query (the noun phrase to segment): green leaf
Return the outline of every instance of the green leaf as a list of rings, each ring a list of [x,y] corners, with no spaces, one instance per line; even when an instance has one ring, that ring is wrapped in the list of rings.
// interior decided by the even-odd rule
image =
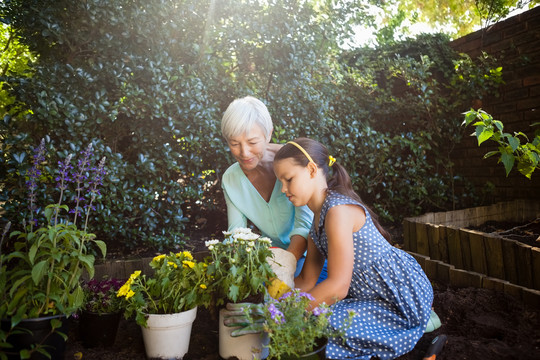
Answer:
[[[519,138],[515,137],[514,137],[510,135],[510,136],[507,137],[508,142],[512,150],[512,152],[515,152],[518,147],[519,147],[520,143],[520,142]]]
[[[47,272],[48,266],[47,268],[48,262],[45,260],[43,260],[38,263],[32,268],[32,278],[33,282],[37,285],[45,275]]]
[[[107,257],[106,256],[107,251],[107,247],[105,242],[100,240],[94,240],[94,242],[99,248],[102,254],[103,258]]]
[[[49,223],[51,219],[53,214],[54,214],[55,208],[54,208],[51,206],[47,206],[44,211],[44,214]]]
[[[504,127],[502,122],[498,120],[494,120],[493,123],[497,128],[498,130],[502,132]]]
[[[30,264],[34,264],[35,257],[39,246],[35,242],[30,248],[29,253],[28,251],[28,256]]]
[[[515,160],[515,158],[513,154],[505,152],[504,151],[501,155],[501,161],[503,162],[506,172],[506,177],[509,174],[514,164]]]
[[[490,138],[493,134],[493,130],[490,128],[484,127],[482,130],[481,127],[477,127],[476,135],[478,140],[478,145],[479,145]]]
[[[239,288],[237,285],[231,285],[229,289],[229,291],[228,295],[229,299],[235,302],[238,300]]]
[[[30,350],[26,349],[23,349],[19,351],[20,359],[30,359],[31,354]]]
[[[468,125],[476,119],[477,117],[476,113],[472,110],[465,113],[465,118],[462,124],[463,125]]]
[[[485,159],[495,155],[498,155],[499,153],[499,151],[491,151],[487,153],[482,157]]]

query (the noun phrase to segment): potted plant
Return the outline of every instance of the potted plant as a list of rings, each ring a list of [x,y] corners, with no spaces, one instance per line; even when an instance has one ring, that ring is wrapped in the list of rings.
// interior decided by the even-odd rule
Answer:
[[[83,283],[84,303],[79,315],[79,332],[82,342],[85,347],[91,347],[102,346],[107,347],[113,345],[115,340],[123,305],[122,299],[116,296],[117,292],[125,281],[106,277],[101,280],[92,279]]]
[[[248,301],[255,303],[262,303],[267,286],[275,276],[268,261],[273,256],[270,249],[271,240],[254,233],[248,228],[237,228],[230,232],[223,232],[225,236],[224,241],[214,240],[207,241],[206,245],[211,255],[211,260],[208,270],[213,278],[212,288],[215,298],[215,303],[219,306],[229,302],[235,303]],[[254,334],[245,336],[240,339],[230,336],[234,329],[224,325],[224,310],[221,308],[219,318],[219,353],[222,358],[236,357],[240,360],[250,360],[255,356],[260,359],[266,357],[268,351],[263,346],[266,341],[263,334]]]
[[[125,317],[129,318],[134,315],[137,323],[141,326],[146,353],[149,358],[158,359],[181,358],[188,352],[192,324],[196,316],[197,307],[201,305],[208,306],[211,300],[211,295],[208,289],[209,279],[207,275],[207,262],[195,260],[189,251],[158,255],[150,263],[153,274],[143,274],[136,270],[118,291],[117,296],[124,299]]]
[[[233,335],[242,338],[244,333],[260,328],[268,335],[269,341],[267,346],[269,350],[269,358],[276,359],[325,359],[325,349],[328,339],[332,337],[343,337],[345,331],[350,325],[355,314],[351,309],[349,317],[345,320],[340,329],[335,329],[330,326],[329,319],[332,314],[331,308],[324,303],[313,309],[309,309],[308,307],[313,298],[309,293],[302,292],[297,288],[282,295],[279,299],[267,298],[263,304],[234,304],[228,305],[229,310],[230,322],[238,322],[251,324],[250,328],[241,328]]]
[[[94,273],[94,252],[97,248],[105,257],[106,249],[105,243],[96,239],[95,235],[88,232],[87,226],[90,212],[99,193],[98,188],[105,174],[103,158],[95,168],[90,168],[92,151],[91,145],[86,149],[79,160],[77,169],[72,173],[71,154],[60,163],[59,173],[56,178],[59,193],[57,202],[43,207],[38,204],[36,194],[39,185],[48,181],[54,174],[41,174],[41,166],[45,161],[45,145],[43,140],[35,152],[31,168],[26,174],[26,184],[29,196],[28,204],[29,212],[27,219],[6,237],[2,237],[0,260],[0,317],[2,321],[0,332],[0,346],[10,358],[60,358],[65,346],[66,332],[65,319],[80,309],[83,303],[83,291],[79,280],[85,271],[91,278]],[[76,199],[71,214],[67,205],[63,204],[63,199],[70,188],[70,184]],[[78,218],[83,218],[81,229],[77,223]]]

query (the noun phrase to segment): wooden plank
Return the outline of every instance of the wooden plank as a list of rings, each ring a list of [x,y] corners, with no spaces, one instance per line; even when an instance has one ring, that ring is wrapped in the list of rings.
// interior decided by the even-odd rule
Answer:
[[[484,244],[484,238],[482,233],[474,231],[468,231],[470,249],[471,253],[472,261],[472,270],[479,273],[485,274],[487,275],[486,250]]]
[[[463,229],[460,229],[459,232],[458,231],[461,246],[461,250],[463,263],[463,269],[468,270],[473,270],[472,267],[472,260],[470,244],[468,233]]]
[[[540,309],[540,291],[532,289],[525,288],[524,290],[523,288],[522,294],[523,302],[528,305],[536,309]]]
[[[505,293],[514,297],[519,300],[522,300],[523,291],[523,287],[521,286],[509,283],[504,283],[504,293]]]
[[[417,252],[416,239],[416,226],[417,222],[412,222],[409,227],[409,248],[408,250],[413,252]]]
[[[444,214],[444,212],[434,213],[434,218],[433,220],[434,224],[444,225],[446,220],[446,218]]]
[[[520,242],[516,242],[517,246],[517,259],[520,261],[517,261],[517,265],[518,279],[517,284],[523,286],[527,288],[532,288],[533,284],[532,277],[532,266],[531,251],[532,247],[526,244]]]
[[[440,260],[446,263],[449,263],[448,249],[447,232],[447,227],[443,226],[439,226],[438,230],[439,236],[438,234],[439,242],[438,247]]]
[[[434,260],[440,260],[441,258],[439,246],[439,225],[430,225],[428,228],[428,234],[429,254],[430,258]]]
[[[411,222],[407,219],[404,219],[403,222],[403,230],[404,246],[404,250],[410,251],[410,232],[409,227],[411,226]]]
[[[429,259],[427,259],[426,258],[424,271],[427,277],[431,280],[438,280],[437,269],[437,262],[433,260]]]
[[[533,280],[533,284],[532,288],[538,290],[540,290],[540,248],[534,246],[531,250],[532,270]]]
[[[459,235],[459,230],[451,227],[447,227],[446,230],[448,247],[449,263],[453,265],[459,269],[463,269],[463,263],[461,251],[461,245]]]
[[[518,279],[517,260],[518,262],[517,253],[517,241],[504,239],[502,242],[502,246],[503,260],[504,265],[505,273],[504,279],[509,281],[511,283],[516,284],[518,283]]]
[[[451,269],[455,269],[456,268],[452,265],[448,264],[441,261],[435,261],[437,265],[437,279],[441,282],[445,284],[450,284],[450,276],[449,274]]]
[[[482,281],[483,275],[481,274],[460,269],[450,269],[449,273],[450,285],[458,287],[469,287],[482,288]]]
[[[488,275],[494,277],[501,279],[505,279],[505,269],[503,260],[502,247],[502,242],[500,237],[484,236],[484,243],[486,248]]]
[[[504,284],[506,284],[510,282],[503,280],[490,277],[487,276],[483,278],[482,283],[482,287],[486,289],[490,289],[499,291],[503,292],[504,290]]]
[[[427,228],[429,228],[427,224],[420,223],[416,223],[416,252],[423,255],[429,256],[428,231]]]

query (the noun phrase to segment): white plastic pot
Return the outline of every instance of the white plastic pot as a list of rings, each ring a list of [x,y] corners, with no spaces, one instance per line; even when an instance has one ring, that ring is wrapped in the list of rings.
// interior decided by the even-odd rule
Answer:
[[[191,333],[192,325],[196,317],[197,307],[190,310],[178,313],[170,314],[149,314],[147,318],[147,327],[141,327],[147,357],[153,359],[182,359],[184,355],[188,352]]]
[[[268,337],[266,333],[248,334],[236,337],[232,337],[231,334],[233,330],[238,329],[235,327],[228,327],[224,325],[224,314],[223,316],[224,308],[219,313],[219,354],[221,358],[226,359],[231,357],[235,357],[239,360],[256,360],[268,358],[269,350],[263,345],[268,345]]]

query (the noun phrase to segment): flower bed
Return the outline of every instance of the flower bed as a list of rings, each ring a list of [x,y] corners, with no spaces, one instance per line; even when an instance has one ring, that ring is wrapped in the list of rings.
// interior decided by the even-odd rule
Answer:
[[[540,203],[523,200],[516,200],[510,202],[498,203],[494,205],[440,213],[429,213],[418,217],[406,218],[404,222],[404,247],[417,258],[430,278],[459,286],[470,286],[492,288],[501,290],[532,304],[540,302],[540,248],[498,236],[464,228],[468,226],[478,226],[490,220],[522,222],[534,219],[540,216]]]

